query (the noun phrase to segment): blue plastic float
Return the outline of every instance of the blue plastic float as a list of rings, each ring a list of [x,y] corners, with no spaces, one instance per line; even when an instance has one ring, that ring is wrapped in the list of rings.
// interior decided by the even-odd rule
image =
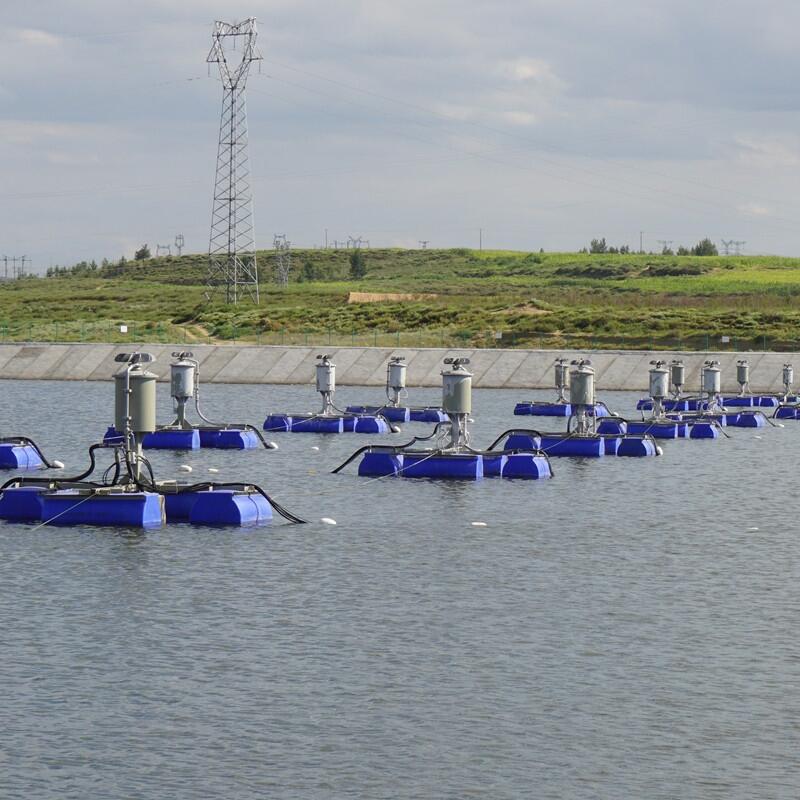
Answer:
[[[0,445],[0,469],[27,470],[43,469],[46,467],[37,448],[30,444],[9,442],[2,442]]]
[[[367,434],[383,434],[392,432],[387,420],[381,416],[344,414],[340,415],[286,414],[271,414],[266,419],[263,427],[266,432],[281,432],[332,433],[342,433],[349,432]]]
[[[359,465],[358,472],[360,476],[382,477],[393,476],[398,477],[457,480],[479,480],[485,477],[532,480],[553,477],[548,459],[543,455],[535,453],[433,453],[429,451],[394,452],[390,450],[372,449],[365,453]]]
[[[570,403],[528,401],[515,404],[514,415],[521,416],[566,417],[570,417],[573,413],[573,409]],[[608,408],[602,403],[597,403],[588,410],[589,416],[594,416],[598,418],[610,416]]]
[[[349,405],[345,410],[349,413],[363,415],[379,415],[385,417],[388,421],[405,423],[410,422],[436,423],[446,421],[448,416],[439,408],[432,407],[382,406]]]

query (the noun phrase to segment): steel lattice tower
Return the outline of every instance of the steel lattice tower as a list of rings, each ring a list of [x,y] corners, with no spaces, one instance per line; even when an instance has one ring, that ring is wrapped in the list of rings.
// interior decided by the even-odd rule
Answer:
[[[226,302],[237,304],[242,295],[247,294],[256,304],[260,301],[254,235],[252,196],[248,158],[248,137],[245,88],[251,64],[263,58],[256,47],[257,29],[255,17],[238,23],[215,22],[212,47],[206,62],[218,64],[223,90],[223,96],[209,248],[209,265],[206,283],[206,299],[210,298],[219,286],[225,286]],[[229,63],[227,49],[241,51],[241,59],[238,65]]]

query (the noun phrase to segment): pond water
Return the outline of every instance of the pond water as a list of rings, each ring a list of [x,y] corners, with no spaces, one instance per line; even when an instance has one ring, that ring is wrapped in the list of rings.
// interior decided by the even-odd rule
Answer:
[[[160,478],[175,477],[178,464],[192,464],[196,478],[215,466],[220,480],[253,480],[310,523],[225,531],[172,525],[156,531],[39,527],[0,523],[0,692],[0,788],[4,797],[45,798],[643,798],[795,798],[800,774],[800,694],[798,501],[793,477],[800,445],[800,422],[781,429],[730,430],[730,440],[665,442],[661,459],[554,460],[553,480],[462,483],[358,479],[354,467],[335,477],[329,471],[370,440],[402,441],[430,427],[412,423],[396,436],[272,434],[279,451],[148,453]],[[110,423],[113,389],[110,383],[2,381],[3,435],[29,434],[72,475],[87,463],[86,449]],[[209,385],[202,391],[208,416],[261,424],[267,412],[313,410],[319,405],[312,387]],[[531,393],[480,389],[474,393],[474,442],[483,446],[514,425],[555,428],[564,422],[512,417],[514,404]],[[380,402],[381,390],[340,387],[336,403]],[[635,394],[609,392],[601,397],[619,412],[633,413]],[[413,390],[413,404],[438,403],[436,390]],[[161,422],[171,417],[166,387],[161,386]]]

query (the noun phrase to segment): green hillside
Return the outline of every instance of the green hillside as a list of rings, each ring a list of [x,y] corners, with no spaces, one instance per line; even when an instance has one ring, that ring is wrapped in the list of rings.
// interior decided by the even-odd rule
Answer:
[[[207,303],[204,299],[205,256],[189,255],[110,264],[94,269],[83,264],[57,277],[24,279],[0,284],[0,339],[47,341],[254,341],[272,343],[493,346],[717,348],[721,345],[745,349],[794,349],[800,341],[800,258],[559,254],[497,251],[364,249],[366,276],[356,282],[349,278],[351,250],[294,250],[291,281],[285,289],[272,281],[272,251],[259,253],[262,303],[257,307],[246,301],[235,307],[226,306],[219,296]],[[366,293],[373,302],[352,302],[351,292]],[[380,299],[381,294],[414,294],[414,298]],[[128,334],[119,333],[119,324],[128,324]]]

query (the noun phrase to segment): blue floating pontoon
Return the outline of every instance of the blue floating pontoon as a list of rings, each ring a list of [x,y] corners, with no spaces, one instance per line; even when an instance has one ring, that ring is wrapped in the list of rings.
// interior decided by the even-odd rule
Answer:
[[[514,409],[514,415],[523,416],[568,417],[572,416],[573,412],[572,405],[568,403],[548,402],[529,401],[517,403]],[[611,415],[604,403],[596,403],[593,407],[589,409],[589,415],[599,418]]]
[[[384,434],[392,432],[386,419],[380,415],[368,415],[344,414],[340,415],[304,414],[271,414],[266,419],[263,426],[264,430],[270,432],[342,433],[347,432],[370,434]]]
[[[352,405],[345,408],[348,413],[359,414],[381,415],[391,422],[415,422],[436,423],[446,421],[447,417],[442,409],[434,407],[380,406],[366,406]]]
[[[162,428],[142,436],[142,448],[147,449],[166,449],[193,450],[201,448],[230,449],[251,449],[259,447],[260,441],[257,431],[249,428],[235,427],[218,428],[205,426],[190,429]],[[113,426],[109,426],[103,439],[105,444],[122,444],[122,437]]]
[[[776,408],[780,403],[779,399],[775,396],[769,395],[747,395],[743,396],[727,397],[723,398],[723,405],[727,407],[760,408]]]
[[[421,451],[395,452],[377,449],[365,452],[358,468],[358,475],[379,477],[392,476],[412,478],[463,480],[478,480],[484,477],[495,477],[531,480],[551,477],[552,473],[547,456],[535,453],[449,453]]]
[[[271,506],[259,492],[217,488],[216,489],[168,493],[164,494],[167,522],[187,522],[197,525],[217,526],[221,525],[248,526],[269,522],[273,518]]]
[[[793,405],[781,405],[776,410],[773,416],[777,419],[800,419],[798,415],[800,411],[800,407]]]
[[[705,400],[700,398],[682,398],[680,399],[665,399],[662,404],[664,411],[681,412],[705,410],[707,404]],[[638,401],[636,406],[637,410],[649,411],[653,410],[653,402],[651,398],[643,398]]]
[[[27,470],[44,469],[45,465],[37,448],[33,445],[21,441],[7,441],[0,443],[0,469]]]

